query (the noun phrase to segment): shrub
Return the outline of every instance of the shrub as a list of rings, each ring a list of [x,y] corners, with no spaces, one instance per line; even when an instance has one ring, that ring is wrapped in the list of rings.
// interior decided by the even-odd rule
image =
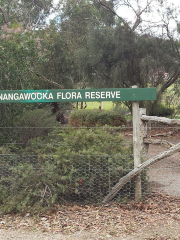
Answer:
[[[73,111],[70,116],[69,123],[72,127],[80,127],[84,126],[88,127],[101,126],[105,125],[114,126],[119,126],[126,125],[126,120],[123,116],[118,113],[113,111],[97,110],[75,110],[77,111]]]
[[[1,146],[4,142],[12,143],[16,142],[16,147],[14,147],[14,149],[19,147],[19,145],[25,147],[27,146],[28,142],[34,138],[36,138],[39,136],[47,136],[49,132],[53,130],[53,127],[58,126],[59,126],[58,123],[52,115],[51,110],[49,107],[44,107],[46,108],[42,108],[38,109],[38,108],[31,110],[26,110],[20,115],[14,119],[14,123],[16,127],[12,128],[13,127],[2,129],[1,133],[0,134],[0,142]]]
[[[19,161],[15,166],[10,166],[10,163],[6,163],[6,167],[9,172],[3,175],[0,181],[0,189],[1,193],[2,193],[0,197],[1,211],[6,212],[19,212],[32,210],[35,211],[41,210],[45,207],[49,207],[55,202],[56,198],[56,187],[55,182],[57,181],[55,171],[55,166],[47,159],[43,163],[38,162],[34,163],[30,161],[26,162]],[[13,154],[9,160],[13,161]]]
[[[31,143],[31,147],[26,148],[26,155],[7,155],[1,162],[3,166],[1,174],[0,187],[1,194],[0,199],[0,209],[5,212],[14,211],[22,211],[37,210],[51,206],[55,203],[60,203],[66,201],[91,202],[95,203],[100,202],[108,193],[111,188],[117,183],[119,179],[133,169],[133,158],[131,148],[125,147],[122,136],[109,128],[105,129],[81,129],[75,130],[67,129],[57,129],[46,138],[33,139]],[[120,192],[121,199],[134,196],[134,179],[130,182],[128,182]]]
[[[160,103],[155,104],[157,105],[152,109],[151,115],[154,116],[159,116],[164,117],[171,116],[173,114],[174,110],[171,108],[164,105]]]

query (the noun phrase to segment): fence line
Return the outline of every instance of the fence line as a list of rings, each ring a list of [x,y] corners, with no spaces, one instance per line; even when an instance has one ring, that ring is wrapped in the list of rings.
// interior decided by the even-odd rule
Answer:
[[[0,181],[0,187],[3,191],[7,190],[7,193],[15,194],[21,191],[31,194],[30,192],[35,190],[37,195],[47,186],[51,189],[50,182],[51,178],[57,178],[57,182],[60,186],[55,186],[55,190],[50,191],[55,195],[57,194],[53,191],[57,190],[60,197],[68,202],[77,201],[81,203],[85,202],[102,203],[103,199],[108,195],[119,180],[122,175],[123,180],[130,172],[134,171],[133,166],[133,156],[125,153],[124,156],[116,154],[104,154],[104,156],[93,152],[87,152],[89,154],[77,153],[72,156],[64,153],[60,156],[55,153],[53,154],[40,154],[36,155],[30,154],[21,147],[18,131],[24,135],[24,127],[19,128],[9,128],[1,129],[1,135],[7,136],[6,142],[2,141],[2,146],[12,146],[12,154],[3,154],[3,149],[0,149],[0,172],[1,176]],[[136,179],[128,180],[128,182],[118,192],[115,199],[123,202],[129,199],[134,199],[134,187],[136,184]],[[132,144],[132,135],[130,131],[132,127],[117,128],[107,127],[99,127],[95,128],[82,128],[90,130],[88,132],[98,131],[95,129],[105,129],[113,135],[115,134],[119,135],[122,130],[123,135],[128,139],[127,145]],[[143,196],[151,192],[150,186],[147,178],[149,177],[146,170],[141,169],[141,182],[142,186]],[[46,131],[45,133],[52,137],[50,139],[56,139],[55,133],[58,137],[58,133],[64,133],[71,132],[70,129],[75,133],[74,128],[69,127],[65,128],[61,126],[59,131],[52,132]],[[61,162],[61,158],[64,162],[63,163],[71,175],[71,180],[67,174],[61,180]],[[168,147],[176,147],[167,141],[158,139],[156,144],[163,144]],[[63,150],[63,142],[59,142],[53,141],[46,144],[54,144],[55,149],[61,145]],[[142,135],[145,144],[148,145],[152,143],[152,138],[150,138],[151,142]],[[20,153],[15,154],[14,147],[19,144]],[[24,172],[26,175],[22,185],[16,185],[24,176]],[[41,150],[41,143],[37,139],[37,144]],[[60,191],[64,184],[66,181],[68,185]],[[72,158],[73,164],[71,165],[65,161],[70,161]],[[36,184],[35,180],[37,180],[37,189],[33,188]],[[110,148],[114,146],[111,141],[109,146]],[[37,128],[31,128],[31,131],[36,131]],[[36,138],[33,143],[36,147]],[[173,127],[178,130],[178,125]],[[139,172],[141,166],[137,166]],[[26,179],[30,183],[25,184]],[[47,201],[49,196],[47,191]],[[122,143],[115,142],[117,145]],[[51,128],[51,130],[56,130],[55,128]],[[169,124],[167,128],[171,128]],[[115,131],[111,131],[111,129],[115,129]],[[126,135],[125,129],[128,131]],[[71,134],[69,134],[69,138],[71,138]],[[42,141],[42,149],[44,143]],[[148,121],[141,121],[144,123]],[[147,169],[148,165],[144,168]]]
[[[180,151],[180,143],[174,145],[166,141],[158,141],[160,140],[155,141],[151,141],[151,140],[146,138],[147,134],[147,129],[146,124],[141,124],[140,132],[140,136],[145,136],[143,139],[143,143],[141,147],[141,149],[137,149],[135,150],[139,151],[139,155],[143,156],[144,155],[143,148],[143,144],[150,144],[152,143],[157,144],[161,144],[172,147],[167,151],[163,152],[159,154],[153,158],[151,158],[143,163],[135,166],[135,168],[126,175],[121,178],[120,179],[118,183],[112,188],[108,195],[104,198],[103,203],[105,203],[111,200],[127,182],[136,176],[140,176],[141,171],[160,160],[173,154]],[[153,116],[148,116],[140,114],[138,114],[138,116],[141,120],[145,122],[150,121],[171,125],[175,125],[179,126],[180,124],[180,120],[175,119],[171,119]],[[141,192],[141,188],[140,183],[141,185],[141,179],[138,179],[138,184],[136,184],[136,188],[135,192],[138,192],[138,199],[135,195],[135,199],[137,200],[142,196]],[[139,141],[139,145],[140,144],[140,140],[139,133],[137,138],[135,137],[136,141]],[[134,120],[138,123],[140,122],[136,119]],[[135,152],[134,158],[135,156],[136,158],[137,153]],[[139,112],[142,112],[142,109],[139,109]],[[135,142],[134,146],[136,147],[137,145]],[[135,133],[136,135],[136,130]]]

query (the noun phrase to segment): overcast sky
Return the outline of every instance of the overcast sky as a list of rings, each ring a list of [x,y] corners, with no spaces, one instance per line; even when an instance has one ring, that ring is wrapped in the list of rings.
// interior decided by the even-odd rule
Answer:
[[[128,21],[135,21],[135,15],[133,11],[124,6],[123,8],[121,5],[117,11],[118,15],[124,18]],[[160,21],[160,18],[158,14],[156,13],[152,14],[149,14],[148,18],[147,15],[147,14],[142,15],[143,20],[148,20],[156,22]],[[167,0],[168,5],[169,4],[173,4],[176,7],[180,7],[180,1],[178,0]],[[147,0],[139,0],[140,6],[145,7],[146,5]],[[174,21],[171,21],[171,25],[172,29],[177,26],[176,25]],[[54,3],[56,4],[60,1],[58,0],[54,0]],[[154,10],[156,10],[156,6],[154,4]],[[179,22],[180,20],[180,13],[179,15]],[[134,8],[136,9],[136,7],[134,4]],[[136,2],[135,0],[134,2]]]
[[[132,20],[135,16],[135,15],[132,10],[128,9],[126,6],[122,7],[121,5],[117,11],[119,15],[129,20]],[[180,7],[180,3],[179,0],[167,0],[168,5],[169,4],[173,4],[176,7]],[[159,18],[158,14],[157,13],[154,15],[149,15],[149,18],[152,20],[158,20]],[[146,1],[142,0],[138,1],[141,3],[142,8],[146,6]],[[154,3],[153,8],[154,6],[154,10],[156,10],[156,6]],[[135,10],[136,9],[136,5],[134,5]]]
[[[133,13],[132,11],[128,11],[127,7],[121,7],[116,11],[122,16],[126,18],[132,19],[134,14]],[[167,0],[168,3],[173,4],[174,4],[174,6],[180,7],[180,1],[178,0]],[[138,1],[141,2],[142,5],[144,1],[144,7],[146,3],[146,0],[145,1],[143,0]],[[54,0],[54,4],[56,5],[59,1],[60,0]]]

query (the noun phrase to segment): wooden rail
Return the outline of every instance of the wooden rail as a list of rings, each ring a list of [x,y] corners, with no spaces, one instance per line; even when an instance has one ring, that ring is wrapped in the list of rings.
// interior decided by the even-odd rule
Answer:
[[[170,146],[170,149],[161,153],[154,157],[138,165],[139,166],[135,165],[135,168],[126,175],[124,177],[120,178],[119,182],[112,188],[108,195],[104,198],[103,203],[106,203],[111,200],[128,181],[135,177],[139,177],[141,172],[141,171],[155,163],[167,157],[172,155],[177,152],[180,152],[180,143],[179,143],[175,145],[165,140],[153,139],[147,138],[147,128],[145,124],[148,121],[160,123],[175,126],[180,126],[180,120],[176,119],[169,119],[164,117],[148,116],[140,114],[136,114],[140,117],[140,121],[135,120],[141,125],[140,130],[140,134],[139,143],[141,147],[140,152],[141,150],[141,155],[144,155],[143,150],[143,143],[146,147],[148,143],[149,144],[161,144],[169,148]],[[138,192],[140,188],[141,190],[141,185],[138,190],[134,190]],[[135,154],[136,153],[137,149],[136,148]],[[140,110],[141,114],[142,110]],[[143,137],[143,141],[142,143],[142,139]],[[136,137],[135,140],[137,141]]]
[[[178,119],[169,119],[164,117],[150,116],[143,115],[142,117],[141,115],[141,120],[144,121],[149,121],[159,123],[161,123],[174,126],[174,125],[176,126],[180,126],[180,120]]]
[[[178,143],[178,144],[172,147],[167,151],[161,153],[154,157],[139,165],[139,166],[135,168],[126,175],[120,179],[118,183],[114,186],[107,196],[104,198],[103,203],[106,203],[112,199],[126,183],[131,180],[131,179],[139,174],[140,174],[141,171],[153,164],[169,156],[170,156],[175,153],[180,151],[180,143]]]

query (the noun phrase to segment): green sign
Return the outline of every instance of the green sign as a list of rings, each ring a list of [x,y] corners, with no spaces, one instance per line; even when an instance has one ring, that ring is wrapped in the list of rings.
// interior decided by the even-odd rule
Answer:
[[[41,90],[8,90],[0,91],[0,103],[12,103],[43,102],[86,102],[91,101],[89,102],[98,101],[137,101],[152,100],[156,100],[156,88],[111,88],[107,89],[63,89]]]

